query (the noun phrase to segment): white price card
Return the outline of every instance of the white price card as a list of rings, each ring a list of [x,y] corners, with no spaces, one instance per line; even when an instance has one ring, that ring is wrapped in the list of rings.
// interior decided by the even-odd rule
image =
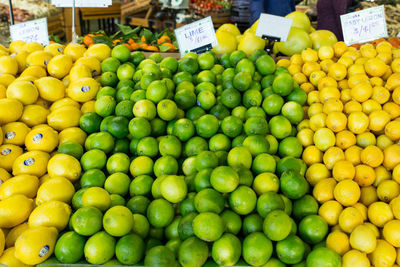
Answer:
[[[21,40],[27,42],[25,43],[31,42],[35,42],[39,43],[43,45],[48,45],[49,43],[47,20],[46,18],[41,18],[43,19],[39,19],[25,22],[16,24],[10,26],[10,36],[12,41]]]
[[[366,9],[346,14],[340,16],[344,40],[347,45],[358,43],[363,43],[375,40],[380,38],[384,38],[388,36],[386,23],[384,6],[382,5],[375,7]]]
[[[218,44],[213,24],[211,17],[205,18],[186,25],[176,29],[175,32],[176,37],[181,55],[182,57],[187,53],[192,52],[201,53],[210,50],[214,46],[218,45]]]
[[[258,26],[256,30],[256,36],[275,39],[279,41],[286,41],[293,23],[293,19],[267,14],[261,14],[259,20]]]
[[[112,5],[112,0],[75,0],[75,7],[86,8],[97,8],[95,7],[103,8]],[[51,0],[51,4],[57,7],[72,7],[73,5],[73,0]]]

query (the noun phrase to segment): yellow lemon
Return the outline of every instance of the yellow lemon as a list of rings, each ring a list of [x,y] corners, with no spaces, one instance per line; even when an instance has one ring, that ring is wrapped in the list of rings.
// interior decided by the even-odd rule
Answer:
[[[34,105],[30,105],[24,106],[23,112],[21,117],[20,120],[30,127],[41,124],[46,123],[47,119],[47,114],[48,116],[49,112],[45,107],[39,105],[33,104]]]
[[[374,134],[370,132],[365,132],[361,134],[358,134],[356,140],[357,138],[357,145],[363,148],[365,148],[368,146],[372,146],[376,145],[376,138]]]
[[[79,109],[81,108],[80,104],[74,100],[73,100],[70,98],[63,98],[59,100],[54,102],[50,107],[50,111],[54,111],[59,108],[61,108],[67,106],[71,106],[75,107]]]
[[[101,72],[101,61],[92,56],[86,56],[79,59],[75,62],[75,65],[84,65],[90,69],[91,73],[92,76],[96,76],[100,74]]]
[[[20,147],[15,145],[7,144],[5,145],[0,146],[0,168],[4,168],[7,171],[11,171],[14,161],[23,153],[23,149]]]
[[[362,110],[362,105],[358,102],[354,100],[349,100],[344,106],[344,112],[348,115],[354,112],[361,112]]]
[[[400,220],[391,220],[384,225],[382,233],[385,240],[395,247],[400,247]]]
[[[48,153],[40,151],[30,151],[21,155],[16,158],[13,164],[13,175],[28,174],[33,175],[39,177],[46,173],[46,167],[50,157]]]
[[[10,56],[2,55],[4,56],[0,56],[0,73],[3,74],[10,74],[15,76],[17,74],[18,70],[18,64],[15,58],[14,58]]]
[[[339,217],[341,213],[343,210],[343,208],[341,204],[335,200],[329,200],[321,205],[318,211],[318,214],[329,224],[327,225],[333,226],[338,224]]]
[[[6,90],[7,90],[5,86],[1,84],[0,85],[0,97],[1,99],[6,98]]]
[[[347,57],[346,56],[342,57],[336,62],[343,65],[347,68],[351,67],[350,66],[354,64],[353,59],[351,57]]]
[[[94,99],[100,87],[98,82],[91,78],[82,78],[80,79],[72,82],[67,89],[67,93],[69,97],[78,102],[86,102]]]
[[[83,146],[85,142],[87,135],[84,131],[77,127],[71,127],[61,131],[59,134],[59,144],[61,144],[65,142],[76,142],[82,145]]]
[[[29,54],[29,53],[25,51],[21,51],[21,52],[13,54],[15,59],[16,59],[18,66],[18,73],[22,73],[26,68],[26,60]]]
[[[59,80],[55,78],[51,77],[42,77],[44,78],[37,79],[34,83],[38,90],[41,98],[45,100],[53,102],[58,100],[64,98],[65,92],[65,87],[63,83]]]
[[[13,83],[8,86],[6,94],[7,94],[7,98],[12,99],[18,100],[25,105],[31,104],[35,103],[38,98],[39,94],[37,89],[35,85],[30,82],[26,81],[14,81]]]
[[[70,56],[64,55],[57,55],[50,60],[47,66],[47,70],[50,75],[58,79],[60,79],[64,78],[68,74],[72,67],[73,63],[72,59]]]
[[[345,159],[349,161],[354,165],[356,165],[360,163],[361,161],[360,156],[362,149],[363,148],[353,145],[346,149],[345,154]]]
[[[397,58],[393,60],[391,64],[391,67],[393,71],[393,72],[397,73],[395,72],[400,72],[400,58]]]
[[[388,122],[391,120],[390,114],[384,110],[376,110],[369,114],[369,129],[373,131],[379,132],[383,130]]]
[[[340,81],[344,79],[347,75],[347,70],[346,66],[340,63],[333,63],[329,68],[328,76],[329,76],[336,80],[336,81]]]
[[[392,175],[390,171],[388,171],[384,166],[380,166],[374,169],[374,170],[376,174],[376,179],[373,185],[376,187],[378,187],[379,186],[381,182],[392,179]]]
[[[30,227],[28,230],[24,231],[16,241],[15,246],[15,256],[22,262],[26,264],[33,265],[39,264],[49,258],[53,253],[58,234],[57,228],[52,227],[48,227],[40,226],[38,227]]]
[[[318,52],[310,48],[307,48],[301,52],[301,55],[303,62],[311,62],[309,61],[317,62],[318,60]]]
[[[385,223],[393,219],[393,213],[388,203],[382,202],[376,202],[371,204],[368,208],[368,218],[370,222],[379,227],[383,227]]]
[[[316,131],[321,128],[324,128],[326,125],[326,119],[327,115],[323,113],[319,113],[310,117],[310,127],[312,131]]]
[[[370,267],[370,262],[366,254],[354,249],[345,253],[342,258],[342,267]]]
[[[53,56],[51,53],[43,51],[35,51],[28,55],[27,59],[26,57],[26,62],[27,66],[40,66],[44,68],[46,68],[49,62],[52,58]]]
[[[346,179],[341,181],[336,185],[333,193],[336,200],[341,204],[345,206],[351,206],[358,202],[361,192],[360,193],[360,188],[357,183],[352,180],[348,179]]]
[[[44,46],[44,51],[51,53],[54,57],[55,56],[62,54],[64,50],[64,46],[60,44],[56,43],[51,43],[53,44],[50,44],[45,47]]]
[[[40,44],[36,42],[29,42],[24,45],[23,50],[27,51],[28,53],[32,53],[36,51],[40,51],[44,50],[44,47]]]
[[[338,87],[338,82],[334,79],[332,77],[326,76],[328,77],[324,77],[319,81],[318,86],[318,90],[321,90],[326,87]]]
[[[4,125],[2,131],[3,129],[4,137],[4,144],[12,144],[21,146],[24,145],[25,139],[25,137],[30,130],[30,129],[25,123],[21,122],[11,122]]]
[[[330,46],[323,46],[318,49],[318,56],[320,60],[330,59],[334,57],[334,49]]]
[[[13,247],[17,238],[25,231],[29,228],[29,227],[28,223],[23,223],[19,225],[12,228],[8,234],[7,234],[5,242],[7,248]]]
[[[347,118],[345,114],[341,112],[337,111],[330,111],[327,116],[326,119],[326,124],[327,128],[328,128],[334,132],[341,132],[341,131],[345,130],[347,122]]]
[[[358,74],[362,74],[366,75],[365,74],[364,66],[361,64],[354,64],[350,66],[349,65],[348,72],[348,76],[349,78],[354,75]]]
[[[325,202],[333,199],[334,195],[333,196],[334,189],[337,183],[335,179],[331,178],[327,178],[320,181],[316,184],[313,190],[313,195],[316,200],[320,203],[324,203]]]
[[[385,135],[390,138],[390,139],[394,141],[400,139],[400,121],[389,121],[385,126]]]
[[[64,51],[63,51],[65,55],[68,55],[72,57],[73,61],[75,61],[79,58],[83,56],[86,50],[86,48],[79,44],[74,43],[70,43],[65,47]]]
[[[370,253],[374,251],[376,247],[376,237],[374,233],[368,226],[364,225],[358,225],[352,232],[350,235],[350,241],[351,247],[365,253]]]
[[[80,178],[81,172],[81,167],[79,161],[75,158],[69,155],[65,154],[55,154],[49,161],[47,166],[48,172],[51,177],[62,176],[70,180],[70,181],[74,181]]]
[[[30,227],[36,227],[40,226],[53,227],[57,228],[58,231],[61,231],[67,226],[71,212],[71,209],[69,205],[63,202],[59,201],[52,200],[42,204],[38,206],[34,209],[29,217],[29,222]]]
[[[399,183],[400,181],[400,165],[398,165],[393,169],[392,174],[392,179],[397,182]]]
[[[336,232],[332,232],[327,236],[326,241],[326,247],[329,248],[333,250],[340,255],[342,255],[351,249],[350,248],[349,237],[344,232],[338,231],[334,231]]]
[[[83,104],[82,103],[81,110],[82,114],[88,113],[91,112],[95,112],[95,107],[94,109],[95,103],[95,101],[93,100],[91,101],[89,101]]]
[[[55,200],[67,203],[70,203],[75,192],[75,188],[69,180],[63,177],[54,177],[46,181],[41,184],[38,191],[37,190],[36,204],[39,205],[49,201]]]
[[[5,169],[4,168],[0,168],[0,185],[12,177],[10,173]]]
[[[27,76],[33,76],[39,78],[48,76],[47,75],[45,68],[44,68],[40,66],[34,65],[36,66],[30,66],[25,69],[21,74],[20,77]]]
[[[18,120],[21,116],[23,111],[23,107],[22,103],[17,100],[13,99],[0,99],[0,125],[1,125]]]
[[[338,160],[334,165],[332,171],[332,175],[337,181],[341,181],[347,179],[353,179],[355,175],[355,168],[351,162],[347,160]]]
[[[314,132],[310,129],[303,129],[299,131],[297,135],[297,138],[304,147],[306,147],[312,145],[313,145],[313,138]]]
[[[395,248],[386,241],[384,240],[379,239],[377,242],[376,248],[370,255],[370,260],[372,265],[376,267],[384,267],[391,266],[395,263],[396,257],[396,252]]]
[[[326,87],[322,89],[321,89],[319,93],[319,96],[321,103],[325,103],[327,101],[331,99],[335,99],[339,100],[341,96],[339,89],[338,89],[334,87]]]
[[[373,168],[367,165],[363,164],[360,164],[355,167],[355,171],[356,170],[354,181],[358,183],[361,186],[368,186],[374,183],[376,179],[376,174]]]
[[[61,131],[67,128],[71,127],[75,127],[79,125],[79,120],[81,116],[81,112],[78,108],[71,106],[64,106],[66,107],[61,107],[51,112],[47,117],[47,121],[49,126],[50,126],[56,130]]]
[[[321,66],[316,62],[312,61],[308,62],[305,62],[303,66],[302,67],[302,73],[309,77],[313,72],[321,70]]]
[[[374,186],[370,185],[371,186],[361,187],[361,193],[360,200],[363,205],[368,206],[378,200],[376,189]]]
[[[356,144],[356,139],[355,135],[351,132],[347,130],[345,130],[338,132],[336,135],[336,146],[337,146],[343,150],[345,150],[350,147]]]
[[[9,179],[0,186],[0,200],[3,200],[13,195],[17,194],[21,194],[26,196],[29,198],[34,198],[38,189],[39,184],[39,180],[36,176],[30,175],[19,175]]]
[[[316,163],[309,166],[309,167],[306,172],[305,176],[308,182],[313,186],[314,186],[320,181],[330,176],[330,173],[328,169],[324,164],[320,163]]]
[[[44,127],[42,128],[37,128],[30,131],[26,136],[25,141],[25,145],[28,151],[37,150],[46,152],[50,153],[51,152],[57,147],[58,143],[58,133],[50,127]]]
[[[311,165],[315,163],[321,163],[322,161],[323,153],[315,146],[309,146],[305,148],[303,152],[302,158],[307,165]]]
[[[372,145],[370,145],[363,149],[363,150],[361,153],[361,159],[362,163],[369,165],[371,167],[375,168],[379,166],[383,163],[384,157],[382,150],[376,146]]]
[[[362,215],[359,210],[353,207],[348,207],[343,210],[339,216],[339,220],[338,220],[340,228],[345,232],[347,233],[351,233],[357,226],[362,224],[363,223],[363,219]]]
[[[111,199],[108,192],[102,188],[98,187],[93,187],[89,188],[83,193],[82,198],[82,205],[85,207],[89,206],[93,206],[103,211],[107,210],[110,207],[111,203]]]
[[[1,201],[0,202],[0,228],[11,228],[20,224],[27,220],[33,208],[33,200],[28,198],[25,195],[17,194]]]
[[[388,65],[387,65],[382,61],[376,58],[371,58],[364,65],[366,73],[371,76],[378,77],[379,77],[383,76],[389,67]]]
[[[46,173],[46,174],[40,177],[39,180],[39,188],[40,190],[40,186],[47,181],[53,178],[51,177]]]
[[[397,197],[393,199],[389,204],[392,210],[393,214],[396,219],[400,219],[400,197]]]
[[[315,86],[317,86],[319,82],[322,78],[326,76],[326,73],[324,71],[320,70],[319,71],[315,71],[310,74],[309,79],[311,83]]]
[[[26,76],[21,76],[15,79],[14,81],[26,81],[32,83],[39,78],[35,77],[37,76],[24,75]]]
[[[11,42],[9,48],[10,52],[13,53],[21,51],[24,51],[24,47],[26,43],[24,41],[20,40],[16,40],[16,41]]]
[[[349,130],[356,134],[360,134],[366,131],[369,125],[369,119],[367,115],[361,112],[354,112],[350,114],[348,118],[348,126]]]
[[[344,107],[342,102],[338,99],[330,99],[326,101],[325,101],[323,105],[323,112],[328,115],[332,112],[342,112]]]
[[[394,144],[389,146],[384,149],[384,160],[383,164],[387,169],[391,170],[395,168],[400,162],[400,145],[396,144]]]
[[[326,151],[329,148],[335,145],[335,136],[333,132],[330,129],[326,128],[320,128],[315,132],[313,140],[316,147],[322,151]]]
[[[110,47],[104,44],[95,44],[91,46],[90,46],[84,54],[84,56],[93,56],[97,58],[100,62],[109,57],[110,57],[111,53],[111,51]]]
[[[4,264],[5,266],[22,267],[29,267],[32,265],[27,265],[23,263],[15,257],[15,247],[9,247],[9,248],[4,251],[4,252],[0,257],[0,264]]]
[[[334,165],[339,161],[345,159],[345,155],[343,151],[339,148],[335,146],[333,146],[326,150],[323,157],[323,161],[326,166],[329,170],[332,170]]]
[[[365,82],[363,83],[358,84],[352,88],[351,89],[351,95],[353,99],[359,102],[363,102],[367,100],[371,97],[373,93],[373,89],[370,83]]]
[[[390,202],[390,201],[400,195],[400,185],[396,182],[392,180],[385,180],[378,184],[377,191],[378,198],[382,201],[386,202]]]
[[[69,85],[70,81],[75,81],[81,78],[92,78],[92,74],[90,68],[85,65],[81,64],[77,65],[74,65],[71,69],[68,76],[65,77],[68,77],[68,83]]]

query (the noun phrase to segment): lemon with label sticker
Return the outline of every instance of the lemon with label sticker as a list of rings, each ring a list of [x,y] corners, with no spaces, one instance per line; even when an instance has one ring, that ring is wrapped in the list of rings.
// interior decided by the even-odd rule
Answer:
[[[64,49],[63,45],[57,43],[53,43],[51,44],[50,44],[45,47],[44,46],[44,51],[47,52],[51,53],[54,56],[61,55],[63,53]]]
[[[26,136],[25,141],[25,145],[28,151],[37,150],[43,151],[46,152],[51,152],[55,149],[58,144],[58,132],[49,127],[44,126],[43,128],[37,128],[30,131]]]
[[[79,80],[73,81],[72,82],[67,89],[67,93],[69,97],[78,102],[86,102],[94,99],[97,93],[100,88],[100,86],[98,82],[92,78],[80,78]]]
[[[53,57],[53,56],[51,53],[43,51],[36,51],[30,54],[29,54],[26,60],[26,65],[29,66],[39,66],[44,67],[46,68],[49,62]]]
[[[52,76],[58,79],[61,79],[67,75],[72,67],[73,62],[72,61],[72,57],[71,57],[67,55],[56,55],[56,56],[52,58],[49,62],[47,66],[48,73]]]
[[[30,130],[30,129],[25,123],[21,122],[12,122],[3,126],[4,142],[2,143],[7,144],[12,144],[20,146],[24,145],[26,136]]]
[[[58,233],[57,229],[53,227],[48,227],[41,226],[37,227],[32,227],[25,231],[21,235],[17,240],[15,244],[15,257],[25,264],[31,265],[35,265],[39,264],[44,261],[51,256],[54,250],[55,245]]]
[[[51,177],[62,176],[70,180],[70,181],[74,181],[80,178],[81,172],[81,166],[79,161],[75,158],[74,157],[67,154],[55,154],[49,161],[47,167],[48,173]]]
[[[0,168],[4,168],[7,171],[11,171],[14,161],[23,153],[23,149],[21,147],[14,145],[10,144],[7,144],[0,146]]]
[[[29,151],[17,157],[14,162],[12,167],[13,171],[13,175],[27,174],[34,175],[38,177],[42,176],[46,173],[46,169],[50,156],[48,153],[41,151]]]
[[[101,63],[98,59],[93,56],[86,56],[78,59],[75,63],[76,67],[78,65],[83,65],[90,69],[91,76],[93,76],[93,77],[101,74]]]
[[[70,127],[75,127],[79,125],[79,120],[81,116],[82,113],[79,108],[77,108],[73,106],[64,106],[66,107],[62,107],[58,108],[50,113],[47,117],[47,121],[49,126],[50,126],[56,130],[60,131]]]

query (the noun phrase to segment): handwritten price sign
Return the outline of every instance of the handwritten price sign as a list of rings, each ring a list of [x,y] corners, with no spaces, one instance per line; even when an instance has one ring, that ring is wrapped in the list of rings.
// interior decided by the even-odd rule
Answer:
[[[197,21],[181,27],[175,30],[175,32],[179,47],[181,55],[183,56],[187,53],[193,51],[197,53],[200,53],[212,48],[214,46],[218,44],[213,24],[211,17],[208,17]]]
[[[27,42],[35,42],[39,43],[43,45],[49,45],[49,40],[47,22],[46,18],[41,18],[43,19],[39,19],[26,22],[13,25],[10,26],[10,35],[12,41],[21,40]]]
[[[111,5],[112,5],[112,0],[75,0],[75,7],[95,8],[98,7],[107,7]],[[52,0],[51,3],[53,5],[57,7],[72,7],[73,5],[73,0]]]
[[[382,5],[380,6],[371,8],[343,15],[340,17],[343,33],[344,40],[347,45],[358,43],[362,43],[372,41],[376,39],[383,38],[388,36],[387,31],[387,26],[386,24],[384,6]]]

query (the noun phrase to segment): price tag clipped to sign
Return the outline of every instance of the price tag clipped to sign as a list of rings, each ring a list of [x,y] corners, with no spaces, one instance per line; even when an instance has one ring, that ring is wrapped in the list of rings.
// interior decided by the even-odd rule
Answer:
[[[344,41],[347,45],[358,43],[363,43],[375,40],[380,38],[384,38],[388,36],[386,23],[384,5],[375,7],[343,15],[340,16],[342,28],[343,33]]]
[[[293,19],[273,15],[267,14],[261,14],[260,16],[258,25],[256,31],[256,36],[262,37],[264,39],[276,41],[286,41],[293,23]]]
[[[93,8],[100,7],[98,8],[107,7],[111,5],[112,5],[112,0],[75,0],[75,7],[88,8]],[[51,0],[51,4],[57,7],[62,7],[64,8],[73,6],[73,0]]]
[[[177,39],[181,55],[182,56],[190,52],[194,52],[198,54],[211,50],[213,46],[219,45],[218,44],[213,24],[211,17],[205,18],[181,27],[175,30],[176,39]]]
[[[14,41],[21,40],[27,42],[25,43],[35,42],[39,43],[45,46],[49,44],[48,28],[47,21],[46,17],[41,19],[34,20],[12,25],[10,27],[10,32],[11,40]]]

